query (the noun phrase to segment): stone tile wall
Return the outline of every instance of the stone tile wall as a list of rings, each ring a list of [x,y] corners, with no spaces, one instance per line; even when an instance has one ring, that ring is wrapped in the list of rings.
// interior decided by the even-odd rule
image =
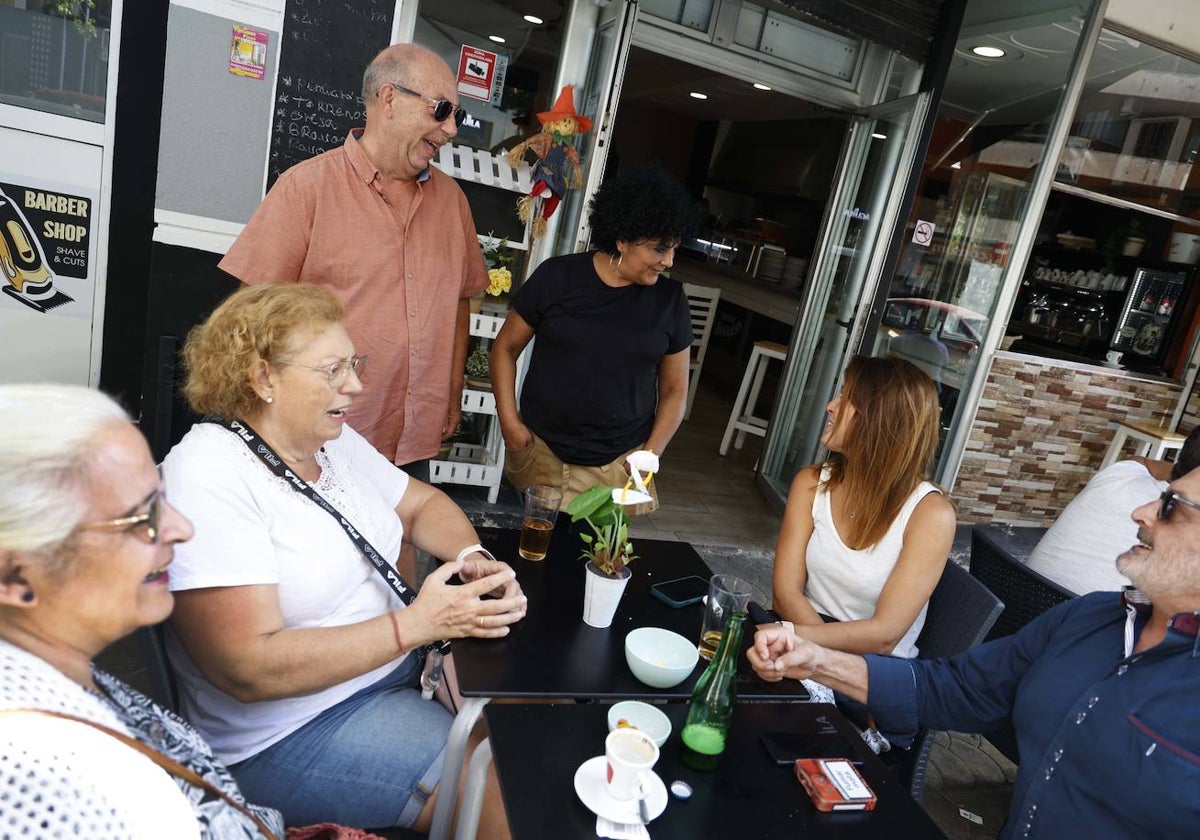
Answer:
[[[951,496],[958,506],[960,520],[976,523],[995,521],[1026,525],[1049,525],[1097,469],[1111,440],[1115,422],[1122,419],[1159,423],[1168,421],[1182,394],[1181,386],[1144,380],[1015,355],[998,354],[994,360]]]

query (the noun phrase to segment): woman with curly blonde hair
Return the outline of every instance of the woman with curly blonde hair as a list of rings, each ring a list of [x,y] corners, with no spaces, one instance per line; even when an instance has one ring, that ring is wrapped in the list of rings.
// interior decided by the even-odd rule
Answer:
[[[195,522],[197,536],[178,549],[169,584],[177,599],[168,644],[184,708],[251,797],[280,809],[289,823],[336,822],[359,827],[401,826],[429,830],[452,713],[421,698],[422,649],[439,640],[469,636],[499,638],[525,613],[525,600],[511,568],[485,552],[464,513],[439,490],[407,476],[346,424],[347,410],[362,391],[366,358],[358,356],[342,322],[342,305],[324,288],[302,284],[250,286],[233,294],[189,335],[184,352],[188,375],[185,393],[192,408],[213,422],[198,423],[168,455],[162,469],[174,503]],[[448,562],[429,574],[414,600],[403,585],[388,584],[403,539]],[[485,802],[481,836],[506,836],[506,825],[494,781]],[[463,585],[448,584],[456,573]]]
[[[795,633],[825,646],[853,653],[886,653],[912,658],[917,652],[915,641],[923,626],[929,598],[941,577],[953,540],[956,523],[953,505],[928,478],[938,443],[939,413],[935,383],[913,364],[895,357],[879,358],[855,357],[846,369],[843,390],[827,406],[828,421],[821,442],[830,451],[824,463],[803,469],[793,480],[777,545],[773,581],[774,609],[783,618],[796,624]]]

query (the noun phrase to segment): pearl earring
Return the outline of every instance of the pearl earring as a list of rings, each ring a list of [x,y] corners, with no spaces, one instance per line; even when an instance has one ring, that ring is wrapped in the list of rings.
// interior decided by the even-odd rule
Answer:
[[[275,400],[273,396],[267,396],[264,401],[268,404],[272,404],[276,401]]]

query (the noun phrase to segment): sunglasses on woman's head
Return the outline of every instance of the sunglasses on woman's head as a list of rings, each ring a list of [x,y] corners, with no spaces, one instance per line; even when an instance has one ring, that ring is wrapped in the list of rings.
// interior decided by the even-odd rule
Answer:
[[[453,115],[455,127],[461,127],[466,117],[465,109],[456,106],[448,100],[430,97],[394,82],[388,82],[398,91],[424,100],[433,106],[433,117],[439,124]]]
[[[1160,500],[1159,519],[1163,521],[1168,520],[1178,504],[1197,510],[1200,510],[1200,503],[1195,502],[1186,498],[1173,489],[1169,489],[1160,494]]]

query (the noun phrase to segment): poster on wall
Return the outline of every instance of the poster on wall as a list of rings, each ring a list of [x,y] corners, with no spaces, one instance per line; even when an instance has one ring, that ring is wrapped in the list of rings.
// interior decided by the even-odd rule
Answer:
[[[0,173],[0,292],[0,309],[44,316],[61,316],[91,320],[93,285],[91,278],[92,267],[94,197],[81,195],[78,190],[51,183],[12,183]]]
[[[461,45],[457,79],[457,91],[461,95],[489,102],[492,97],[492,88],[497,76],[498,54],[466,45]]]
[[[264,79],[265,72],[268,37],[266,32],[235,24],[232,30],[232,42],[230,50],[229,73],[255,79]]]

